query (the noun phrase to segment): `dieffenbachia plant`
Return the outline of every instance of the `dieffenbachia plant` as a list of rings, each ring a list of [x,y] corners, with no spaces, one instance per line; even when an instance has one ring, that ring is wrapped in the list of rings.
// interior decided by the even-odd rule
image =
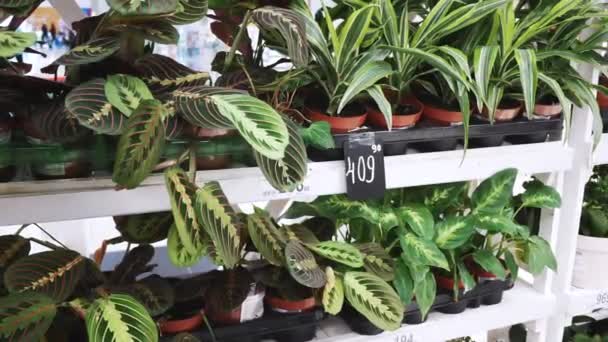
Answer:
[[[585,187],[585,196],[581,219],[580,234],[593,237],[604,238],[608,236],[608,166],[603,165],[601,166],[596,166],[592,175]]]
[[[278,226],[267,213],[256,208],[255,213],[247,216],[247,226],[250,237],[257,250],[267,262],[275,266],[286,268],[293,279],[303,286],[313,289],[322,289],[322,302],[326,312],[335,315],[341,311],[345,300],[376,326],[384,330],[394,330],[400,327],[403,316],[404,308],[397,294],[387,281],[393,280],[393,262],[381,245],[372,243],[356,245],[334,240],[321,240],[303,224],[288,226]]]

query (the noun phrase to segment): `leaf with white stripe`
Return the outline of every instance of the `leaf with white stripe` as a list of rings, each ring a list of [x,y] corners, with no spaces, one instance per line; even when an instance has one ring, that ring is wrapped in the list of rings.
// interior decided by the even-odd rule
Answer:
[[[475,79],[478,90],[478,92],[481,98],[477,100],[478,110],[482,111],[482,100],[489,110],[493,108],[488,105],[489,86],[492,76],[495,63],[498,56],[499,50],[499,46],[482,46],[476,48],[474,52],[474,64],[473,62]],[[490,111],[490,118],[493,118],[494,113]]]
[[[531,49],[517,49],[515,52],[515,56],[519,69],[520,80],[523,93],[526,110],[528,117],[532,116],[534,112],[535,100],[538,81],[538,71],[535,51]]]
[[[123,15],[157,15],[171,13],[177,10],[178,0],[106,0],[111,9]]]
[[[476,188],[471,197],[472,206],[474,213],[496,213],[505,208],[511,199],[513,192],[514,183],[517,176],[517,169],[510,168],[498,172],[485,180]]]
[[[179,0],[179,4],[177,6],[177,10],[171,16],[167,18],[172,25],[182,25],[189,24],[197,22],[205,17],[208,11],[208,0]]]
[[[332,315],[337,315],[342,309],[344,301],[345,296],[344,291],[343,281],[340,277],[336,275],[331,267],[326,267],[326,273],[327,283],[323,289],[322,298],[322,303],[325,311]]]
[[[147,86],[141,79],[129,75],[119,74],[108,76],[105,86],[105,94],[111,104],[122,112],[125,116],[130,117],[143,100],[153,100],[154,98]]]
[[[73,48],[57,60],[53,62],[53,65],[77,65],[88,64],[98,62],[116,53],[120,48],[120,41],[117,37],[109,36],[105,37],[96,38],[82,45],[79,45]]]
[[[135,66],[140,76],[154,94],[163,94],[175,91],[179,88],[193,86],[202,86],[206,84],[210,78],[209,73],[205,72],[199,72],[191,69],[179,63],[172,58],[157,54],[149,54],[140,58],[135,61]]]
[[[439,248],[443,249],[452,250],[462,246],[471,238],[475,230],[475,226],[469,218],[460,216],[450,216],[441,221],[436,225],[437,235],[435,242]]]
[[[258,252],[271,264],[277,266],[281,266],[285,264],[284,257],[284,250],[286,243],[286,239],[271,218],[268,213],[255,207],[255,212],[252,214],[247,216],[248,231],[252,241]]]
[[[355,97],[373,86],[380,80],[389,76],[393,71],[391,66],[387,62],[381,61],[373,61],[366,64],[357,69],[349,80],[349,84],[343,95],[338,108],[338,113],[340,113]]]
[[[288,271],[295,280],[302,285],[312,288],[322,288],[327,282],[326,276],[319,266],[313,254],[299,242],[294,240],[287,243],[285,250],[285,259]]]

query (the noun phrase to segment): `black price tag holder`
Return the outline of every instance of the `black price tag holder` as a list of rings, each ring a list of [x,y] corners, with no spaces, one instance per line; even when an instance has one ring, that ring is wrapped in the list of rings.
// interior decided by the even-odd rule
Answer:
[[[380,199],[384,197],[386,186],[383,145],[376,136],[374,132],[368,132],[357,134],[350,134],[344,145],[345,173],[348,197],[353,200]]]

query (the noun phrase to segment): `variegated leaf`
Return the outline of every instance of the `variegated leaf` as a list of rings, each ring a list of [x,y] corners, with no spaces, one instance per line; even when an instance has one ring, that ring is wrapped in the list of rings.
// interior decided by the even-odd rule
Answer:
[[[500,279],[505,279],[506,275],[505,269],[498,258],[491,252],[487,250],[478,250],[473,253],[473,258],[475,262],[485,270],[493,274]]]
[[[449,250],[455,249],[465,244],[471,237],[475,230],[475,226],[472,221],[466,217],[458,216],[453,216],[445,218],[436,225],[437,235],[435,239],[435,242],[439,248]]]
[[[432,306],[436,297],[436,282],[434,277],[432,273],[428,271],[421,281],[416,284],[414,291],[416,297],[416,301],[420,308],[421,313],[423,317],[426,317]]]
[[[163,123],[163,119],[165,115],[164,108],[160,102],[156,100],[143,100],[132,115],[127,122],[125,131],[119,139],[114,167],[112,180],[116,183],[128,189],[134,188],[140,185],[154,169],[159,162],[165,143],[165,129]]]
[[[111,9],[123,15],[155,15],[173,13],[177,8],[178,0],[106,0]]]
[[[313,254],[300,243],[296,241],[289,241],[285,248],[285,258],[288,271],[295,280],[302,285],[312,288],[322,288],[326,283],[326,278],[325,274],[319,267]]]
[[[417,264],[429,266],[433,266],[449,270],[449,266],[445,256],[434,242],[420,238],[411,233],[408,233],[401,237],[400,242],[404,254],[407,254],[410,259]]]
[[[499,46],[478,46],[474,52],[474,70],[475,80],[480,98],[478,101],[478,110],[483,110],[483,104],[479,100],[481,100],[488,106],[489,86],[493,74],[494,66],[498,56],[499,50]],[[495,108],[493,106],[487,109],[490,111],[490,117],[493,118]]]
[[[50,102],[34,106],[32,114],[29,121],[33,129],[41,133],[48,141],[56,143],[73,143],[77,142],[91,133],[89,129],[79,124],[75,116],[66,110],[64,98],[59,97]]]
[[[76,252],[70,250],[60,249],[58,250],[42,252],[21,258],[8,267],[4,274],[4,283],[9,292],[14,293],[20,293],[30,291],[45,294],[58,304],[70,296],[81,278],[84,270],[85,258]]]
[[[208,9],[208,0],[179,0],[179,3],[176,12],[167,18],[171,24],[175,25],[179,25],[188,24],[194,23],[200,20],[206,16]]]
[[[536,101],[535,100],[538,82],[538,71],[535,51],[532,49],[515,49],[515,58],[519,67],[519,74],[526,110],[528,117],[533,116]]]
[[[355,245],[363,255],[364,261],[364,268],[369,272],[377,276],[386,281],[393,281],[395,274],[395,269],[394,260],[380,244],[371,242],[372,243],[367,243]]]
[[[232,269],[240,263],[243,244],[242,237],[244,227],[236,213],[229,203],[218,182],[210,182],[197,190],[196,194],[195,207],[199,222],[211,238],[217,254],[222,261],[224,267],[228,269]]]
[[[254,280],[250,273],[246,269],[240,268],[219,272],[212,282],[205,296],[206,303],[208,304],[212,311],[229,312],[239,307],[247,297]]]
[[[150,315],[154,317],[162,314],[172,307],[175,301],[175,296],[174,289],[168,281],[156,275],[153,275],[121,288],[114,292],[127,294],[139,301],[147,310]]]
[[[307,156],[306,147],[302,138],[298,132],[298,125],[290,120],[284,120],[287,126],[289,137],[289,142],[285,150],[285,154],[283,158],[276,160],[271,159],[264,156],[258,152],[254,151],[255,158],[258,165],[271,185],[276,189],[283,192],[290,192],[294,190],[303,183],[308,171],[307,162]]]
[[[135,111],[144,100],[153,100],[154,98],[144,82],[137,77],[121,74],[116,74],[108,77],[106,81],[104,90],[107,100],[124,115],[128,117]]]
[[[346,272],[344,279],[344,288],[346,297],[349,302],[356,310],[367,318],[374,325],[383,330],[387,330],[391,331],[399,328],[403,319],[404,307],[398,295],[392,287],[383,280],[369,273],[361,272]]]
[[[183,170],[178,167],[174,167],[165,170],[165,181],[169,195],[172,210],[176,228],[179,238],[185,249],[191,255],[199,255],[203,249],[204,231],[197,217],[195,206],[194,204],[197,187],[189,180],[187,175]]]
[[[551,187],[546,185],[537,179],[524,183],[525,192],[521,195],[522,205],[523,207],[546,208],[559,208],[561,205],[561,197],[558,191]]]
[[[431,241],[435,235],[434,221],[433,216],[429,209],[422,204],[410,203],[411,204],[406,204],[394,210],[395,213],[400,221],[408,225],[414,233],[420,237]]]
[[[244,94],[242,91],[225,88],[219,88],[204,86],[185,86],[173,92],[173,99],[175,103],[175,109],[184,119],[193,125],[205,128],[234,128],[230,118],[223,115],[218,108],[216,104],[210,97],[220,94]]]
[[[30,251],[31,247],[30,241],[18,235],[4,235],[0,237],[0,278],[4,270],[13,263],[19,259],[24,257],[28,255]],[[0,281],[1,284],[1,278]]]
[[[126,116],[122,115],[116,108],[114,108],[105,95],[105,80],[98,78],[84,83],[72,90],[66,97],[65,106],[69,113],[78,120],[81,125],[101,134],[117,135],[122,133],[127,120]]]
[[[198,86],[202,86],[207,83],[210,78],[208,72],[199,72],[191,69],[177,62],[173,59],[162,55],[154,54],[149,54],[140,58],[135,62],[135,66],[140,76],[148,85],[154,94],[163,94],[172,92],[182,87]]]
[[[499,214],[479,214],[475,215],[474,219],[476,226],[476,228],[480,229],[485,230],[491,233],[496,233],[513,234],[517,229],[517,224],[510,218],[503,216]]]
[[[512,196],[514,183],[517,175],[517,170],[512,168],[500,171],[482,182],[475,190],[471,198],[473,210],[476,213],[484,212],[489,213],[496,213],[503,209],[509,202]]]
[[[292,224],[294,225],[283,226],[283,230],[284,234],[288,240],[296,240],[304,244],[316,244],[320,242],[320,241],[317,237],[306,225],[302,224]]]
[[[307,66],[309,62],[309,54],[308,43],[306,35],[306,26],[305,21],[301,14],[293,10],[271,6],[263,6],[252,11],[251,18],[258,26],[263,31],[278,31],[286,44],[288,53],[294,65],[299,66]]]
[[[191,254],[184,246],[180,239],[175,223],[171,227],[168,233],[167,242],[167,251],[170,262],[174,265],[178,267],[190,267],[195,265],[200,262],[203,253]]]
[[[255,208],[255,213],[247,216],[247,222],[249,235],[258,252],[271,264],[276,266],[280,266],[284,265],[284,250],[286,243],[285,238],[280,230],[276,226],[270,217],[268,213],[257,208]]]
[[[128,341],[135,341],[158,342],[159,336],[156,325],[148,313],[145,307],[131,296],[123,294],[114,294],[97,299],[87,311],[85,320],[89,342]]]
[[[138,22],[130,22],[117,24],[110,27],[109,30],[116,32],[130,32],[137,33],[142,36],[146,40],[160,44],[167,44],[176,45],[179,40],[179,32],[167,19],[159,18],[152,21]]]
[[[402,258],[398,258],[396,262],[395,273],[394,277],[393,284],[399,295],[402,303],[405,305],[409,305],[412,300],[414,295],[415,283],[410,271],[410,268],[407,266]]]
[[[0,31],[0,58],[8,58],[23,52],[24,50],[32,45],[36,42],[36,35],[33,33],[6,31]],[[3,2],[0,6],[4,6]]]
[[[345,242],[331,241],[325,241],[315,244],[309,244],[308,247],[317,254],[323,257],[337,262],[354,268],[358,268],[363,267],[363,256],[357,248]]]
[[[332,315],[337,315],[342,309],[344,301],[344,288],[342,279],[336,275],[331,267],[327,267],[325,272],[327,280],[327,282],[323,290],[322,297],[322,302],[325,312],[326,312]]]
[[[82,45],[77,46],[73,48],[60,58],[53,62],[54,65],[74,65],[89,64],[98,62],[112,55],[118,51],[120,47],[120,41],[117,37],[111,36],[96,38]]]
[[[163,240],[167,238],[169,229],[173,223],[173,215],[169,212],[164,212],[160,213],[154,213],[133,215],[118,217],[115,219],[117,223],[116,228],[121,234],[124,240],[131,243],[142,244],[151,244]]]
[[[57,312],[57,308],[53,300],[43,294],[32,292],[27,292],[23,293],[17,293],[4,297],[0,297],[0,341],[39,341],[50,327]]]
[[[140,245],[128,252],[121,261],[114,269],[109,280],[110,284],[123,285],[133,283],[138,276],[142,274],[153,270],[154,266],[149,264],[154,256],[154,248],[150,245],[146,244],[144,245]]]

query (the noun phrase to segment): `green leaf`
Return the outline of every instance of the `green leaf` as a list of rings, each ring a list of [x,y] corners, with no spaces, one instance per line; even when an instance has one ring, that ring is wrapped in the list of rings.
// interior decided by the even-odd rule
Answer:
[[[165,170],[165,182],[169,196],[176,228],[181,242],[185,250],[191,255],[199,255],[203,249],[204,231],[197,217],[194,204],[197,187],[189,180],[187,175],[183,170],[178,167],[174,167]]]
[[[0,58],[8,58],[23,52],[27,47],[29,47],[35,43],[37,38],[35,33],[18,32],[8,31],[0,31]]]
[[[159,101],[155,100],[143,100],[132,115],[127,122],[125,131],[119,139],[114,167],[113,177],[112,178],[114,182],[128,189],[134,188],[140,185],[154,169],[159,162],[165,143],[165,128],[163,124],[163,118],[165,114],[165,109]]]
[[[172,264],[178,267],[190,267],[196,265],[200,260],[202,255],[196,254],[191,254],[184,246],[180,239],[177,228],[174,223],[170,229],[168,233],[167,242],[167,250],[169,259]]]
[[[414,286],[424,280],[426,274],[430,272],[430,268],[429,266],[416,263],[408,254],[402,253],[399,259],[403,261],[405,265],[409,268],[411,276],[414,282]]]
[[[526,110],[528,117],[532,116],[534,112],[535,100],[538,82],[538,73],[535,50],[529,49],[517,49],[515,52],[515,57],[519,68],[519,72]]]
[[[512,279],[518,279],[518,275],[519,267],[514,256],[510,251],[506,251],[504,260],[507,267],[510,273]]]
[[[404,307],[398,295],[390,285],[381,279],[371,274],[363,272],[346,272],[344,279],[344,285],[346,298],[353,307],[373,324],[383,330],[393,331],[399,328],[403,319]]]
[[[4,284],[10,293],[36,292],[41,293],[46,295],[57,303],[62,302],[71,296],[83,274],[85,258],[73,250],[59,249],[58,250],[42,252],[24,257],[18,260],[8,267],[4,274]]]
[[[334,42],[335,60],[338,72],[344,71],[350,59],[352,59],[356,51],[358,51],[366,36],[374,11],[374,7],[370,5],[356,11],[349,15],[346,21],[341,25],[338,39],[338,43]]]
[[[164,212],[160,213],[155,213],[132,215],[118,217],[114,220],[117,222],[116,227],[125,241],[137,244],[149,244],[161,241],[167,238],[169,230],[173,223],[173,215],[169,212]]]
[[[31,244],[30,241],[18,235],[4,235],[0,237],[0,276],[1,278],[5,269],[11,265],[11,264],[20,259],[27,256],[30,252],[31,248]],[[0,277],[0,283],[3,281]]]
[[[300,243],[296,241],[289,241],[285,248],[285,258],[288,271],[295,280],[302,285],[312,288],[320,288],[324,286],[327,280],[325,274],[319,267],[313,254]]]
[[[127,118],[114,108],[105,95],[105,82],[102,78],[97,78],[82,84],[72,90],[66,97],[65,106],[69,113],[75,117],[81,125],[101,134],[118,135],[122,133],[126,124]]]
[[[562,107],[563,117],[564,115],[565,136],[569,136],[569,130],[571,125],[572,109],[572,103],[566,96],[560,84],[554,79],[546,75],[539,71],[538,76],[540,80],[550,87],[554,94],[559,100]]]
[[[146,40],[154,43],[176,45],[179,40],[179,32],[167,19],[159,18],[152,21],[139,22],[135,21],[114,25],[109,28],[109,30],[119,33],[128,32],[139,35]]]
[[[473,258],[475,262],[485,270],[493,274],[500,279],[505,279],[506,275],[506,271],[498,258],[494,254],[489,251],[485,250],[478,250],[473,253]]]
[[[287,224],[281,228],[283,233],[289,241],[296,240],[306,245],[309,244],[315,244],[320,243],[320,241],[315,234],[308,227],[303,224],[295,224],[287,226]]]
[[[113,294],[108,296],[97,299],[87,312],[85,320],[89,342],[126,341],[141,341],[158,342],[158,332],[155,324],[143,305],[130,296],[122,294]]]
[[[123,114],[128,117],[139,107],[143,100],[153,100],[154,98],[145,83],[139,78],[127,75],[119,74],[108,76],[105,86],[105,94],[109,102]]]
[[[228,269],[235,268],[240,262],[243,242],[241,238],[243,227],[236,213],[229,203],[218,182],[208,182],[204,187],[197,189],[195,205],[198,220],[209,235],[215,247],[216,252],[221,260],[224,267]]]
[[[453,216],[445,218],[436,225],[437,235],[435,242],[439,248],[452,250],[462,246],[470,239],[475,230],[475,227],[472,221],[466,217],[458,216]]]
[[[214,95],[246,94],[242,91],[226,88],[222,88],[197,85],[195,86],[186,86],[180,87],[172,93],[176,111],[188,122],[197,127],[227,129],[234,128],[229,116],[224,114],[213,100]]]
[[[390,103],[386,97],[380,85],[376,84],[366,90],[369,96],[373,99],[383,115],[387,126],[389,131],[391,130],[393,125],[392,122],[392,107]]]
[[[364,263],[363,256],[356,247],[344,242],[332,241],[325,241],[312,245],[308,245],[309,248],[317,254],[323,257],[337,262],[354,268],[358,268],[363,267]]]
[[[208,0],[179,0],[179,5],[178,3],[177,9],[171,16],[167,18],[172,25],[183,25],[188,24],[195,23],[204,18],[208,11]]]
[[[514,234],[517,230],[517,224],[510,218],[505,217],[499,214],[479,214],[474,217],[476,228],[486,230],[491,233],[497,233]]]
[[[392,72],[392,68],[387,62],[381,61],[373,61],[362,66],[354,72],[352,76],[348,81],[349,85],[342,96],[337,113],[339,114],[355,97],[373,86],[380,80],[389,76]],[[392,128],[392,122],[388,127]]]
[[[286,243],[285,239],[270,217],[268,213],[255,207],[255,213],[247,216],[247,222],[249,235],[258,252],[271,264],[277,266],[281,266],[285,264],[284,257],[284,250]]]
[[[458,261],[456,266],[458,271],[459,279],[463,282],[466,291],[473,289],[476,285],[476,281],[470,273],[465,265],[462,261]]]
[[[474,68],[475,80],[479,94],[489,110],[494,110],[495,107],[489,105],[487,100],[489,93],[489,85],[493,74],[492,73],[499,51],[499,46],[482,46],[476,48],[474,52]],[[490,112],[490,118],[493,118],[493,112]],[[478,110],[482,110],[479,105],[480,105],[478,100]]]
[[[332,315],[337,315],[342,309],[345,295],[344,292],[344,287],[342,279],[335,275],[334,271],[331,267],[327,267],[325,272],[327,280],[327,282],[323,290],[322,297],[322,303],[325,311]]]
[[[155,15],[171,13],[177,10],[178,0],[106,0],[111,9],[123,15]]]
[[[417,236],[431,241],[435,235],[435,231],[433,215],[425,205],[414,203],[408,203],[394,210],[400,222],[408,225]]]
[[[234,94],[232,95],[212,95],[209,100],[215,103],[219,111],[229,119],[247,142],[259,153],[271,159],[279,159],[284,157],[285,150],[289,142],[289,136],[287,127],[281,116],[271,107],[266,103],[248,95]]]
[[[126,294],[131,296],[142,304],[151,316],[157,316],[163,314],[174,305],[175,299],[174,289],[167,280],[156,275],[152,275],[136,282],[120,288],[114,292]]]
[[[324,121],[311,123],[309,127],[300,129],[300,133],[306,145],[322,150],[335,148],[335,143],[333,137],[331,133],[331,128],[329,123]]]
[[[532,181],[524,183],[525,191],[521,196],[522,204],[523,207],[543,208],[559,208],[561,205],[561,195],[552,187],[548,186],[536,179]]]
[[[154,248],[150,245],[140,245],[135,248],[127,252],[120,263],[115,268],[108,282],[115,285],[124,285],[133,283],[139,275],[151,271],[155,266],[149,264],[154,256]]]
[[[271,185],[276,189],[283,192],[290,192],[296,190],[304,181],[308,171],[307,162],[308,159],[305,145],[303,140],[298,133],[298,125],[287,118],[286,123],[289,136],[289,142],[285,150],[284,157],[277,160],[271,159],[264,156],[256,151],[253,152],[258,165]]]
[[[354,246],[363,254],[364,267],[366,271],[375,275],[386,281],[392,281],[395,276],[395,269],[394,260],[382,246],[377,243],[372,242],[368,243],[358,244]]]
[[[512,196],[514,183],[517,175],[517,170],[512,168],[500,171],[482,182],[475,190],[471,198],[473,209],[475,213],[497,213],[507,206]]]
[[[177,62],[172,58],[157,54],[148,54],[135,61],[135,66],[141,78],[150,88],[154,94],[167,94],[176,90],[181,87],[204,86],[210,78],[209,73],[205,72],[199,72],[191,69]]]
[[[395,273],[393,284],[399,295],[403,304],[407,306],[411,303],[414,293],[414,288],[415,286],[414,281],[410,274],[410,271],[408,267],[401,258],[398,258],[396,262]]]
[[[545,267],[557,272],[557,263],[551,247],[547,241],[537,236],[531,236],[528,240],[526,251],[526,262],[528,265],[529,272],[535,275],[541,273]]]
[[[96,38],[86,43],[73,48],[54,62],[53,65],[80,65],[98,62],[116,53],[120,48],[120,41],[117,37],[111,36]]]
[[[306,29],[305,18],[300,14],[293,10],[272,6],[266,6],[255,9],[251,13],[251,18],[262,31],[278,31],[287,46],[288,55],[295,66],[304,67],[308,65],[310,56],[308,42],[306,38]]]
[[[416,297],[416,301],[421,311],[422,317],[426,317],[432,306],[434,302],[436,295],[436,282],[433,275],[430,271],[429,273],[427,273],[422,281],[416,284],[414,291]]]
[[[449,265],[445,256],[433,242],[418,237],[412,233],[408,233],[400,238],[400,243],[404,253],[407,254],[410,259],[417,264],[429,266],[433,266],[449,270]]]
[[[43,294],[32,292],[26,292],[24,293],[17,293],[4,297],[0,297],[0,340],[5,341],[39,341],[50,327],[57,312],[57,308],[53,300]]]

